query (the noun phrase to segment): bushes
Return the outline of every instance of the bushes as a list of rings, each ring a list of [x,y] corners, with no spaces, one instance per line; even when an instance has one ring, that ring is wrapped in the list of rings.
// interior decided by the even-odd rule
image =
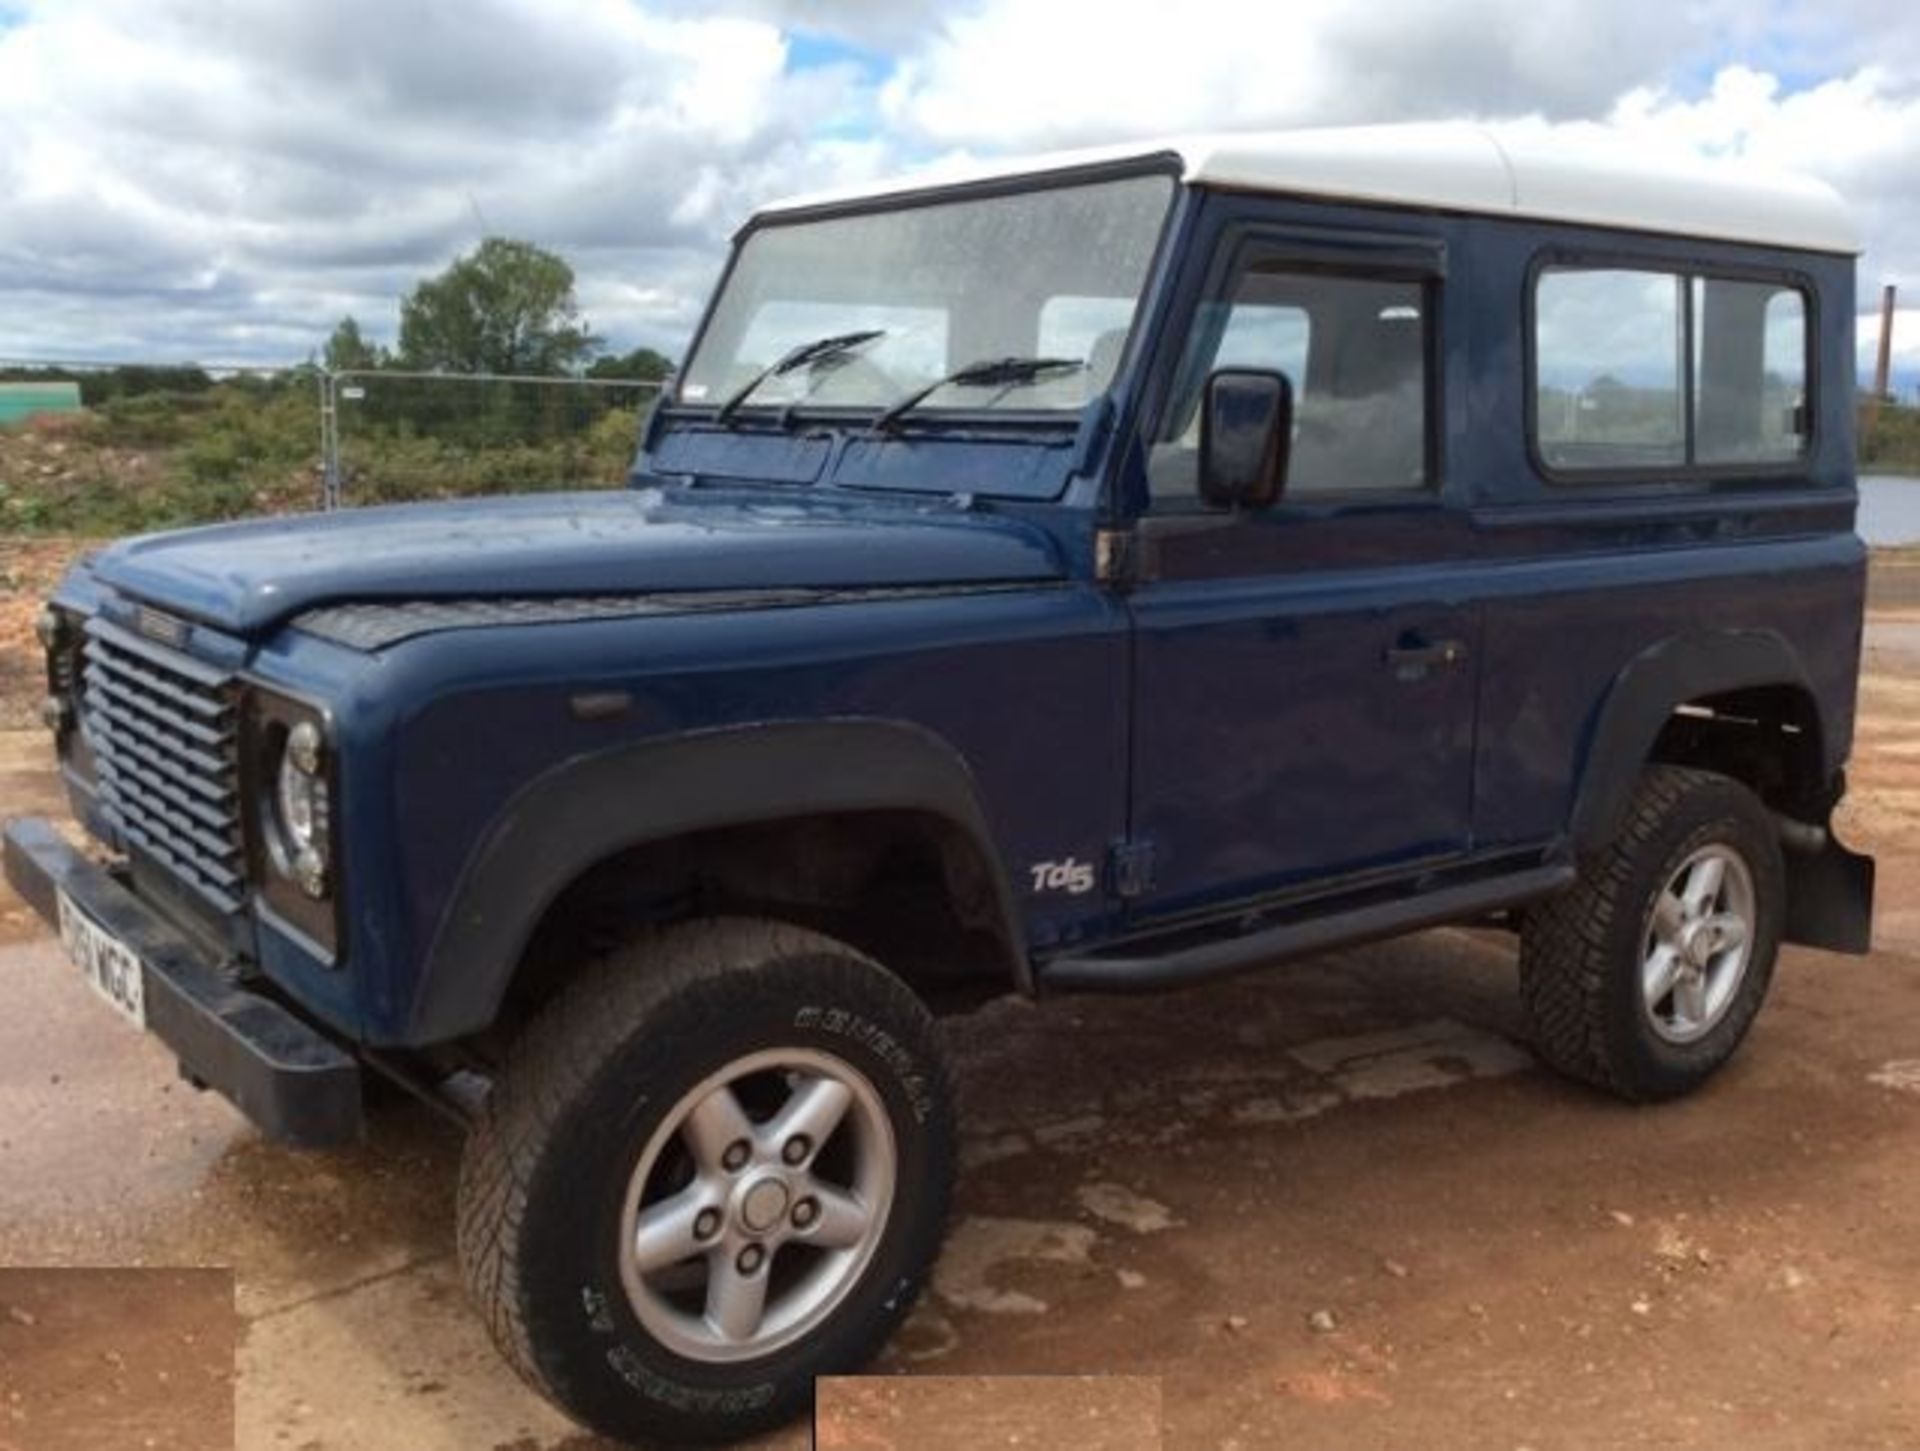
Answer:
[[[0,431],[0,531],[107,536],[318,507],[323,489],[317,375],[296,369],[274,378],[240,377],[200,386],[95,387],[99,399],[83,414],[43,417]],[[639,392],[511,385],[459,379],[387,379],[374,375],[354,380],[365,396],[340,402],[342,499],[352,504],[613,485],[621,483],[637,449]]]
[[[1870,430],[1863,426],[1860,439],[1859,462],[1864,470],[1920,475],[1920,408],[1890,405],[1882,405],[1876,424]]]
[[[317,396],[310,381],[303,387],[281,382],[250,386],[224,382],[206,390],[109,393],[100,405],[77,417],[34,420],[0,434],[0,530],[109,536],[313,506],[319,500]]]
[[[473,446],[404,432],[372,439],[347,454],[343,466],[342,499],[350,505],[613,486],[622,481],[633,452],[631,418],[617,418],[629,438],[616,463],[610,465],[604,451],[595,451],[592,432],[583,440],[541,444],[509,443],[493,446]]]
[[[621,390],[579,389],[478,380],[361,378],[366,397],[341,404],[341,494],[345,503],[366,503],[616,486],[623,480],[638,448],[637,394]]]

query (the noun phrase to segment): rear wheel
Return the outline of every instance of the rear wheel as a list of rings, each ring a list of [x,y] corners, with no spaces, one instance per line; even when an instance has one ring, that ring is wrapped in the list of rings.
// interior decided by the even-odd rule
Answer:
[[[1634,1100],[1658,1100],[1686,1094],[1729,1060],[1744,1038],[1770,986],[1784,910],[1784,870],[1774,825],[1762,803],[1741,784],[1712,772],[1656,765],[1643,774],[1622,832],[1610,846],[1582,862],[1577,883],[1570,891],[1527,910],[1522,924],[1521,985],[1541,1056],[1564,1073]]]
[[[622,1439],[726,1440],[778,1424],[805,1409],[816,1376],[858,1368],[909,1308],[940,1241],[952,1174],[954,1133],[947,1082],[926,1009],[899,980],[841,943],[784,924],[729,919],[674,929],[598,962],[531,1025],[507,1061],[463,1161],[459,1247],[466,1278],[502,1350],[534,1387],[594,1430]]]

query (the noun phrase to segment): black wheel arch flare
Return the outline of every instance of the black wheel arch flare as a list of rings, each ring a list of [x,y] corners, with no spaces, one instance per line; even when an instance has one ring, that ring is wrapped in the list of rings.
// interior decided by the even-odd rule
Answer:
[[[989,867],[1002,936],[1011,949],[1013,986],[1030,987],[1020,917],[970,771],[958,751],[928,730],[905,722],[858,718],[729,727],[625,745],[561,763],[528,783],[502,810],[468,860],[421,965],[405,1038],[412,1046],[446,1042],[483,1031],[494,1022],[531,936],[549,905],[584,872],[626,849],[699,831],[861,811],[915,810],[941,818],[964,834]]]

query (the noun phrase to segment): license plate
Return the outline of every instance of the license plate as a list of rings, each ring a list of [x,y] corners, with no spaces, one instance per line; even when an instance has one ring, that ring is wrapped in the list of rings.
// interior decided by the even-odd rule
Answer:
[[[144,968],[135,952],[84,914],[63,892],[58,899],[60,933],[65,950],[96,992],[139,1029],[145,1029]]]

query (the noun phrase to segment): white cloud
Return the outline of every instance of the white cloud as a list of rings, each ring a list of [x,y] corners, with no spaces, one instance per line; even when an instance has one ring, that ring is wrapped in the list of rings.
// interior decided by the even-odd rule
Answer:
[[[1327,0],[521,0],[250,0],[30,0],[0,39],[0,352],[299,358],[348,310],[378,335],[390,333],[399,292],[489,231],[528,237],[570,257],[594,326],[619,343],[678,347],[723,256],[725,237],[757,202],[960,151],[1021,150],[1191,128],[1317,124],[1465,115],[1623,129],[1650,146],[1745,154],[1827,175],[1854,199],[1872,249],[1861,272],[1863,311],[1885,276],[1920,298],[1920,13],[1894,0],[1382,0],[1363,7]]]
[[[1058,0],[1043,6],[1016,0],[995,0],[953,20],[894,75],[885,92],[885,112],[894,123],[951,145],[1061,144],[1185,129],[1342,123],[1471,114],[1593,115],[1626,90],[1689,62],[1709,42],[1713,27],[1660,0],[1454,0],[1448,4],[1380,3],[1354,7],[1343,0],[1182,0]],[[1655,32],[1662,37],[1657,54],[1645,42]]]
[[[1920,291],[1920,75],[1900,76],[1877,64],[1800,90],[1788,91],[1776,77],[1736,64],[1719,71],[1705,95],[1690,102],[1663,91],[1640,87],[1620,99],[1607,119],[1614,128],[1655,145],[1679,145],[1708,155],[1734,155],[1823,177],[1838,187],[1852,205],[1869,248],[1859,272],[1862,294],[1877,293],[1877,280],[1896,280]]]
[[[850,76],[833,70],[788,71],[788,39],[769,21],[737,16],[655,14],[620,0],[481,0],[400,8],[380,0],[234,7],[175,0],[73,0],[33,7],[0,37],[0,279],[0,354],[144,353],[226,358],[303,356],[351,309],[377,334],[390,331],[400,291],[490,230],[525,236],[574,259],[598,329],[621,342],[678,343],[740,216],[768,194],[830,183],[880,163],[884,147],[812,139],[853,105]]]

